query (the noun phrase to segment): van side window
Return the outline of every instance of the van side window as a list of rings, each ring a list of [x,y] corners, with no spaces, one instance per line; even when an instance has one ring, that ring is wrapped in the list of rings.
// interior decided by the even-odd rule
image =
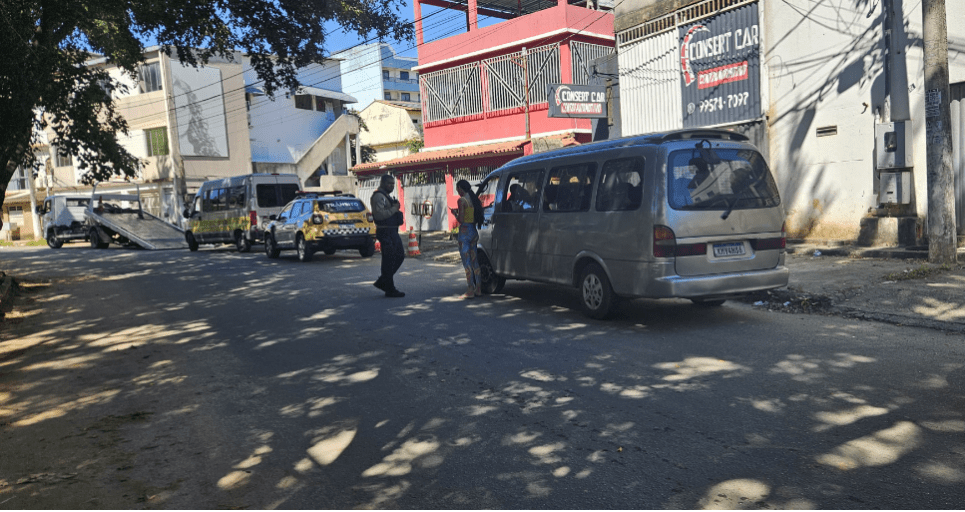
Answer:
[[[535,212],[540,196],[540,187],[542,183],[543,170],[532,170],[515,173],[508,178],[504,195],[507,199],[502,202],[502,211],[507,212]]]
[[[226,197],[227,189],[214,189],[210,191],[211,193],[210,199],[211,211],[222,211],[226,209]]]
[[[625,159],[610,160],[605,163],[601,174],[600,183],[597,194],[596,211],[614,211],[635,210],[640,207],[642,196],[642,183],[644,164],[644,160],[640,158],[629,158]]]
[[[228,208],[230,209],[243,208],[246,203],[245,190],[245,186],[238,186],[230,189],[230,194],[228,202]]]
[[[554,168],[550,171],[547,184],[544,192],[543,211],[564,212],[588,211],[590,204],[595,173],[595,164],[585,163]]]
[[[477,195],[483,207],[484,214],[489,215],[493,212],[493,205],[496,199],[496,193],[498,188],[499,178],[497,175],[481,184],[477,190]]]

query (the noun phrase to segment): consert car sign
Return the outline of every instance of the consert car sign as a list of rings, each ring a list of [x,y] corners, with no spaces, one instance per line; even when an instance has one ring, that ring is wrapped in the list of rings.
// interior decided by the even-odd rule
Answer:
[[[606,97],[606,87],[598,86],[563,84],[553,84],[548,87],[549,107],[548,116],[558,118],[607,118]]]

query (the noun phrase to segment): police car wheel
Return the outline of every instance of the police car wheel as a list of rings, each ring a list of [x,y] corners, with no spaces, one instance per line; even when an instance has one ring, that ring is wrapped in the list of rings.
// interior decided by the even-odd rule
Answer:
[[[308,246],[303,236],[299,234],[296,239],[296,250],[299,262],[310,262],[315,252]]]
[[[336,253],[336,249],[332,248],[327,248],[323,251],[325,255],[332,255]]]
[[[372,257],[375,253],[375,240],[369,240],[366,245],[358,249],[361,257],[366,258]]]
[[[266,232],[265,239],[265,252],[267,257],[271,259],[278,258],[280,252],[272,234]]]

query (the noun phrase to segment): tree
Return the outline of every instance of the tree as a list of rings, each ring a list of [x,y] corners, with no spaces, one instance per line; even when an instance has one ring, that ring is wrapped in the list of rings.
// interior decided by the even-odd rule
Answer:
[[[118,133],[127,133],[127,123],[114,108],[107,90],[125,90],[104,71],[85,65],[93,58],[103,56],[133,76],[143,60],[144,40],[153,39],[167,54],[196,67],[212,57],[229,57],[236,49],[248,54],[267,94],[297,88],[296,69],[323,59],[326,35],[322,28],[328,20],[363,36],[372,34],[379,39],[411,40],[413,27],[398,14],[405,0],[149,0],[0,0],[0,48],[4,48],[0,64],[0,202],[16,169],[36,167],[32,146],[38,143],[37,134],[48,127],[56,134],[56,149],[64,155],[72,155],[77,166],[84,171],[83,181],[89,184],[115,176],[135,176],[140,162],[117,142]]]

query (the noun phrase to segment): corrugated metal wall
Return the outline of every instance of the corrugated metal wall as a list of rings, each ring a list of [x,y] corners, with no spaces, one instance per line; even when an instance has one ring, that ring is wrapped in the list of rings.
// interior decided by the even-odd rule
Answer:
[[[682,127],[681,93],[679,59],[679,48],[676,31],[673,30],[618,48],[621,101],[621,115],[622,135],[628,136],[679,129]]]

